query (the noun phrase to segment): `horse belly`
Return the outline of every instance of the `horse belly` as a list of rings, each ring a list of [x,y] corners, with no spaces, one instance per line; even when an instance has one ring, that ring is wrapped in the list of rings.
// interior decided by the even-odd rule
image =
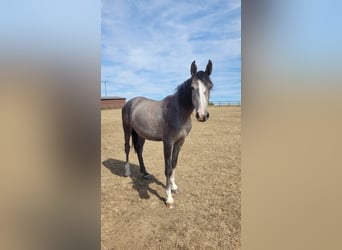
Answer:
[[[135,118],[134,126],[133,127],[136,132],[142,137],[148,140],[159,141],[163,140],[162,139],[162,135],[161,122],[160,120],[156,120],[151,114],[147,114],[143,115],[137,115]]]

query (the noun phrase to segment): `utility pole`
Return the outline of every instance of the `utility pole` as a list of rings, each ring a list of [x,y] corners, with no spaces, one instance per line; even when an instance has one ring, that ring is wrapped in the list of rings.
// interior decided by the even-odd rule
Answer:
[[[105,80],[101,82],[105,84],[105,96],[107,96],[106,87],[107,80]]]

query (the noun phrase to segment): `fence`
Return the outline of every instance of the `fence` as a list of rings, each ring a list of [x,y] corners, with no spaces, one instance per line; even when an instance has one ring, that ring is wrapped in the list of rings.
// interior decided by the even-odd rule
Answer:
[[[240,103],[240,101],[213,101],[209,103],[216,106],[238,106],[242,105]]]

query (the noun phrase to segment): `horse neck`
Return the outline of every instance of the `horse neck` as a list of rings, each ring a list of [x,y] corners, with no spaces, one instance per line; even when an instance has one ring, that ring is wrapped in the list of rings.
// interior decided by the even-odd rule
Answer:
[[[178,87],[176,95],[177,97],[177,101],[179,108],[180,111],[184,114],[186,119],[188,119],[192,112],[194,108],[192,101],[192,100],[191,79],[188,79],[188,80]]]

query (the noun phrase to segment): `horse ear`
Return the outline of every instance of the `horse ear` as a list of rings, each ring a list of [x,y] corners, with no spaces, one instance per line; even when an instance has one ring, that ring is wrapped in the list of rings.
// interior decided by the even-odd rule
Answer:
[[[197,72],[197,67],[195,63],[195,61],[193,61],[191,65],[191,74],[193,78],[196,74]]]
[[[205,72],[209,75],[211,74],[212,70],[212,63],[210,59],[209,58],[208,64],[207,64]]]

